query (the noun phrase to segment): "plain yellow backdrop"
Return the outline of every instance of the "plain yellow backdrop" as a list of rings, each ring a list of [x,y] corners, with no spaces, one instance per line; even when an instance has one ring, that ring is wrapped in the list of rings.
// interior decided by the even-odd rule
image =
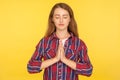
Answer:
[[[72,10],[73,9],[78,26],[80,38],[85,42],[88,48],[88,54],[93,65],[94,69],[93,68],[93,73],[91,77],[86,77],[81,75],[79,76],[80,80],[120,80],[120,1],[118,0],[45,0],[0,0],[0,80],[42,80],[43,72],[35,74],[29,74],[27,71],[27,63],[31,57],[35,49],[35,47],[41,38],[43,37],[47,27],[47,22],[49,13],[53,5],[58,2],[64,2],[71,6]]]

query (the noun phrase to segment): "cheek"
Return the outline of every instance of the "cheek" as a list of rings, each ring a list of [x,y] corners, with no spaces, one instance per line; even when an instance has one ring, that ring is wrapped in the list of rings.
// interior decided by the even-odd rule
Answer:
[[[69,25],[70,21],[68,20],[64,22],[66,23],[64,24]]]
[[[53,24],[58,24],[59,21],[55,19],[51,20],[55,23]]]
[[[57,25],[59,24],[58,21],[54,21],[54,24]]]
[[[57,27],[59,23],[58,21],[54,21],[54,25]]]
[[[66,23],[69,23],[70,21],[70,19],[65,20]]]

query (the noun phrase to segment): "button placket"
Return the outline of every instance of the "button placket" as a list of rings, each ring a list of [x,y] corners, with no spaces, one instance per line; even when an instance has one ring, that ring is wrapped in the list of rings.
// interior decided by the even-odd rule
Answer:
[[[60,61],[58,64],[58,80],[62,80],[61,70],[62,64]]]

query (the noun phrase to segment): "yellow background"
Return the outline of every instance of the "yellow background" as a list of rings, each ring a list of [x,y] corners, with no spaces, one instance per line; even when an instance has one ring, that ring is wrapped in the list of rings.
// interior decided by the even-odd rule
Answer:
[[[73,9],[78,26],[80,37],[80,38],[84,40],[88,48],[88,54],[93,65],[94,69],[93,68],[93,73],[91,77],[79,76],[80,80],[120,80],[120,1],[118,0],[45,0],[0,0],[0,80],[42,80],[43,72],[36,74],[28,74],[26,66],[28,61],[31,57],[35,49],[36,45],[43,36],[46,30],[48,17],[50,11],[53,5],[57,2],[64,2],[70,5]]]

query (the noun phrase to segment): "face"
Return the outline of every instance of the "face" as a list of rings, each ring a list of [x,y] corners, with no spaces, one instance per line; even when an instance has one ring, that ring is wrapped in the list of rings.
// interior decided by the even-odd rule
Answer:
[[[67,30],[70,20],[70,16],[67,10],[60,8],[56,8],[53,15],[53,21],[56,27],[56,30]]]

